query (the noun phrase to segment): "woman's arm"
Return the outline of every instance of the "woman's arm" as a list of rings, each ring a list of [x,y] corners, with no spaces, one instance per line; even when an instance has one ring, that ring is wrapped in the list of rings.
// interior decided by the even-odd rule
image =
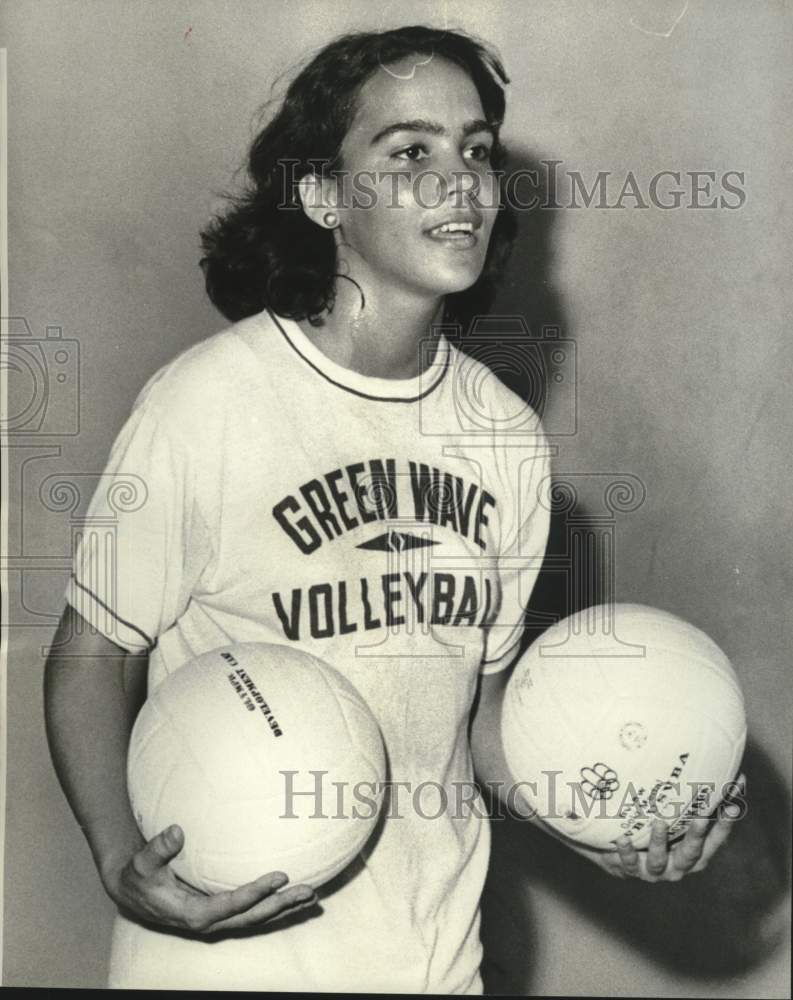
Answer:
[[[88,841],[98,870],[107,889],[106,877],[121,860],[125,861],[145,845],[130,808],[126,787],[126,756],[132,725],[145,698],[148,658],[146,654],[133,655],[90,628],[73,608],[67,605],[56,632],[45,669],[44,696],[47,735],[54,767],[68,801]]]
[[[312,905],[317,899],[310,888],[297,885],[282,893],[275,892],[287,882],[285,874],[274,871],[235,891],[206,896],[179,880],[167,863],[183,849],[183,832],[177,827],[168,828],[146,843],[138,829],[127,795],[126,768],[127,750],[133,723],[145,697],[148,656],[131,654],[91,628],[68,604],[58,627],[45,668],[44,691],[46,726],[52,759],[64,793],[88,841],[104,887],[123,912],[151,922],[206,933],[256,925],[299,906]]]

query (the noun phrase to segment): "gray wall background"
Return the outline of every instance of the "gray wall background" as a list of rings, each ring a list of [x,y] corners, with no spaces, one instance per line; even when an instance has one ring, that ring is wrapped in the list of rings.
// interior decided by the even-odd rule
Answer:
[[[79,434],[18,436],[9,450],[13,495],[8,553],[23,559],[11,573],[4,972],[6,985],[102,986],[112,911],[51,769],[43,731],[41,689],[43,655],[61,608],[70,544],[69,511],[48,509],[38,492],[47,475],[97,472],[143,381],[174,354],[224,325],[203,296],[196,235],[240,164],[274,77],[343,30],[425,22],[471,29],[499,47],[512,80],[505,135],[522,164],[553,158],[592,181],[598,170],[612,170],[618,187],[631,169],[643,188],[659,170],[745,171],[746,203],[739,209],[584,209],[536,213],[526,221],[499,307],[561,326],[578,350],[578,434],[558,439],[557,472],[578,473],[582,502],[592,514],[602,507],[602,474],[628,473],[643,481],[647,500],[616,520],[615,596],[676,611],[706,630],[730,655],[744,683],[750,719],[750,812],[731,844],[705,874],[673,887],[617,883],[584,869],[520,827],[498,825],[486,909],[491,985],[550,995],[788,996],[789,955],[779,938],[787,924],[786,822],[790,784],[791,411],[788,385],[791,369],[789,247],[791,8],[786,2],[693,0],[670,35],[685,2],[402,1],[397,13],[363,1],[266,0],[220,3],[207,0],[14,0],[0,13],[0,43],[9,49],[10,314],[26,319],[36,339],[52,324],[80,344]],[[551,418],[568,404],[559,396],[551,401]]]

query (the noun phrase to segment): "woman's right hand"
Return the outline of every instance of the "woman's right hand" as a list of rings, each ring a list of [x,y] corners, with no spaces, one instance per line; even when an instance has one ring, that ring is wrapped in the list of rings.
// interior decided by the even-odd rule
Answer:
[[[177,877],[169,863],[184,847],[184,834],[179,826],[171,826],[150,840],[123,865],[111,865],[102,872],[102,880],[107,892],[125,914],[147,922],[185,930],[201,936],[222,932],[254,927],[280,916],[315,905],[318,899],[311,886],[297,885],[278,892],[289,881],[283,872],[271,872],[234,890],[208,895],[192,887]]]

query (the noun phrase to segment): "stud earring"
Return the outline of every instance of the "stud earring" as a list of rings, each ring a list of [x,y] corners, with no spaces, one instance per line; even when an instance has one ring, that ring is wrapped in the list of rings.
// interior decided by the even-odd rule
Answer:
[[[325,213],[323,217],[323,221],[328,228],[334,228],[338,222],[338,218],[336,213],[330,211]]]

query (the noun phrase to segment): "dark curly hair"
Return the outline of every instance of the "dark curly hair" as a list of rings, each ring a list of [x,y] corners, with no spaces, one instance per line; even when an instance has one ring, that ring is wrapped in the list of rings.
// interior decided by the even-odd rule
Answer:
[[[230,197],[228,212],[214,218],[201,235],[206,290],[212,302],[227,319],[235,321],[262,311],[266,306],[282,316],[318,325],[320,313],[333,307],[336,267],[336,250],[332,232],[317,227],[302,210],[298,192],[299,179],[309,172],[340,170],[341,145],[353,119],[360,88],[376,70],[410,55],[441,55],[463,68],[476,86],[486,118],[495,133],[490,165],[497,170],[504,163],[505,151],[498,138],[506,104],[503,86],[509,82],[498,55],[464,32],[409,25],[392,31],[347,33],[320,50],[290,84],[278,112],[254,140],[247,161],[250,182],[242,194]],[[445,297],[445,320],[466,326],[472,314],[485,310],[491,299],[495,277],[508,256],[516,232],[513,211],[505,205],[502,190],[501,207],[496,220],[482,274],[472,287]]]

